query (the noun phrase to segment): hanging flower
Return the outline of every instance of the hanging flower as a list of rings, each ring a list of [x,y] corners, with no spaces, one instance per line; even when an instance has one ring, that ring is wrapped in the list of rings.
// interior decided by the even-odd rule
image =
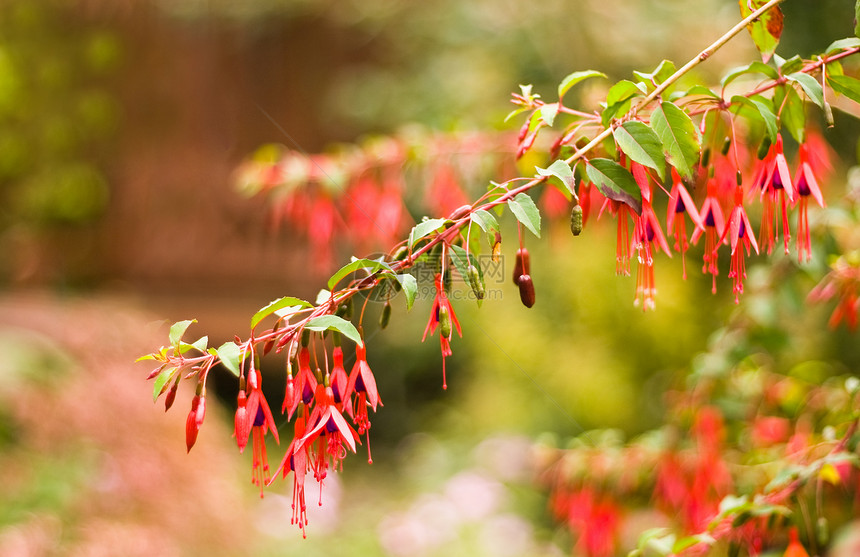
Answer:
[[[831,270],[818,285],[811,290],[808,296],[809,301],[818,302],[827,301],[836,296],[838,302],[828,322],[830,328],[835,329],[843,320],[850,330],[855,330],[858,325],[858,313],[860,313],[860,272],[860,265],[856,256],[850,257],[841,256],[831,266]]]
[[[799,149],[799,166],[795,178],[797,189],[799,209],[798,214],[797,243],[798,259],[801,263],[805,255],[807,261],[811,260],[811,250],[810,233],[807,213],[809,196],[813,197],[820,207],[826,206],[810,162],[810,157],[809,147],[804,142]]]
[[[287,412],[288,421],[291,418],[300,403],[308,405],[313,401],[317,385],[317,380],[310,367],[310,354],[307,346],[303,346],[300,350],[298,359],[299,369],[298,374],[295,380],[288,373],[287,391],[282,408],[282,413]]]
[[[704,225],[690,194],[684,185],[680,177],[673,167],[672,171],[673,183],[667,208],[667,233],[675,237],[674,249],[681,254],[683,279],[687,278],[686,272],[685,255],[689,247],[686,225],[682,215],[686,213],[694,225],[694,230],[705,231]]]
[[[763,207],[759,242],[768,254],[772,253],[775,242],[778,238],[779,222],[776,207],[778,203],[781,210],[781,219],[785,249],[785,254],[789,253],[790,232],[788,223],[787,202],[794,202],[795,192],[792,183],[787,161],[783,152],[783,145],[782,138],[778,134],[777,139],[760,165],[756,181],[761,189]]]
[[[447,385],[445,369],[445,358],[453,354],[450,343],[455,328],[460,337],[462,337],[461,327],[442,283],[442,273],[436,273],[435,279],[436,294],[429,319],[422,338],[422,342],[427,339],[428,334],[433,335],[439,326],[440,332],[440,344],[443,361],[443,389],[447,389]]]
[[[731,251],[731,265],[728,277],[734,279],[733,291],[736,297],[736,304],[739,303],[739,296],[743,291],[743,281],[746,277],[744,254],[745,249],[748,256],[750,252],[750,244],[758,255],[759,249],[754,237],[750,232],[752,229],[743,205],[744,192],[742,186],[738,185],[735,191],[735,204],[729,217],[729,222],[720,239],[720,244],[729,236]]]
[[[355,403],[352,416],[360,434],[367,433],[371,426],[366,407],[370,406],[375,413],[378,406],[383,405],[377,390],[375,378],[366,360],[366,345],[356,345],[356,361],[350,374],[344,397],[348,400],[355,394]],[[369,433],[368,434],[368,461],[372,464],[372,458],[370,454]]]
[[[293,472],[293,491],[291,508],[293,512],[290,524],[296,524],[302,529],[303,537],[306,537],[305,528],[308,523],[306,511],[306,505],[304,484],[309,465],[307,444],[302,443],[306,430],[305,416],[301,415],[296,418],[294,429],[294,437],[287,449],[286,453],[276,472],[275,477],[280,471],[285,479],[289,472]]]
[[[636,294],[634,305],[642,305],[643,310],[654,309],[655,305],[656,289],[654,275],[653,243],[655,243],[671,258],[671,252],[667,242],[662,232],[662,228],[651,205],[651,187],[644,167],[637,163],[632,163],[633,174],[640,188],[642,196],[642,212],[638,217],[634,217],[633,247],[637,253],[638,266]]]
[[[260,487],[260,495],[263,496],[263,487],[270,481],[269,467],[265,442],[265,434],[270,431],[276,442],[280,443],[276,424],[267,401],[261,390],[261,375],[259,370],[251,368],[248,375],[248,386],[251,390],[250,395],[246,398],[244,389],[240,389],[238,397],[238,406],[235,418],[235,426],[234,433],[241,453],[245,449],[250,433],[253,448],[252,467],[252,482]]]
[[[792,527],[789,532],[789,543],[784,554],[784,557],[809,557],[808,553],[802,544],[799,539],[798,531],[796,527]]]
[[[720,243],[719,239],[723,237],[725,225],[723,213],[717,195],[717,187],[715,181],[709,180],[707,188],[707,195],[700,212],[700,217],[705,228],[696,228],[691,238],[692,243],[696,243],[704,230],[705,238],[705,246],[703,256],[703,273],[712,273],[712,292],[716,294],[716,278],[718,274],[718,250]]]

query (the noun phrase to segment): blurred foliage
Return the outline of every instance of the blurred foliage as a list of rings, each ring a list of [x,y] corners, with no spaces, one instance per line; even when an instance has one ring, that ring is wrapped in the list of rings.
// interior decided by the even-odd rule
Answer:
[[[106,209],[109,191],[104,167],[109,157],[108,142],[118,128],[119,106],[107,87],[108,79],[120,63],[121,49],[115,32],[87,22],[64,2],[13,0],[0,4],[0,243],[9,254],[19,238],[46,228],[90,223]],[[13,262],[5,258],[0,264],[2,275],[14,273]]]

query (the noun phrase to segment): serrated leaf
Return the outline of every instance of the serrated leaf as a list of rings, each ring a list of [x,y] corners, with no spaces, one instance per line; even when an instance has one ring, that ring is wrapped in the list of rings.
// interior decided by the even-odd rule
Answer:
[[[550,103],[542,105],[539,111],[541,119],[545,122],[547,126],[552,127],[555,118],[558,113],[559,109],[559,103]]]
[[[490,241],[492,245],[493,240],[492,236],[499,230],[499,225],[495,217],[490,213],[483,209],[479,209],[471,212],[471,220],[477,224],[485,233],[491,236]]]
[[[571,73],[562,80],[558,87],[558,94],[559,100],[574,86],[580,82],[593,77],[601,77],[606,78],[607,76],[601,72],[593,70],[586,70],[584,71],[579,71]]]
[[[414,246],[419,241],[440,228],[445,225],[446,219],[442,218],[431,219],[425,220],[419,223],[410,231],[409,240],[409,245]]]
[[[671,165],[676,168],[681,176],[690,181],[693,177],[693,168],[700,158],[701,142],[699,130],[684,111],[668,101],[664,101],[651,115],[651,126],[663,144],[663,151]]]
[[[528,228],[535,236],[540,237],[540,229],[541,221],[540,212],[531,197],[522,192],[506,203],[518,221]]]
[[[652,128],[639,121],[631,120],[624,123],[613,130],[613,135],[618,146],[629,158],[638,163],[653,169],[657,172],[661,180],[665,180],[665,161],[663,153],[663,144]]]
[[[328,330],[336,330],[362,347],[363,343],[361,336],[358,331],[352,323],[336,315],[323,315],[309,320],[306,324],[304,328],[311,331],[320,332]]]
[[[626,204],[637,214],[641,214],[642,208],[641,190],[630,172],[615,161],[608,159],[597,158],[589,161],[585,169],[589,179],[605,197]]]
[[[779,6],[774,6],[747,26],[753,41],[765,62],[773,55],[778,44],[783,28],[783,14]],[[739,0],[741,15],[744,19],[753,12],[766,4],[768,0]]]
[[[411,310],[416,296],[418,287],[416,278],[410,274],[396,274],[395,277],[401,286],[406,298],[407,311]]]
[[[854,37],[850,37],[842,39],[833,42],[826,48],[825,53],[827,55],[843,50],[853,48],[860,47],[860,38]]]
[[[223,365],[236,376],[239,377],[241,372],[240,347],[233,342],[226,342],[216,349],[215,352]]]
[[[178,369],[179,368],[171,366],[163,369],[155,379],[153,387],[153,402],[157,401],[158,397],[163,393],[166,388],[167,384],[175,375]]]
[[[573,172],[570,166],[562,160],[556,160],[546,169],[536,167],[536,172],[541,176],[553,176],[557,178],[566,189],[565,197],[569,199],[575,194],[574,190],[575,186],[575,180]]]
[[[788,80],[794,81],[800,84],[809,99],[818,106],[823,109],[823,91],[821,85],[816,79],[809,75],[804,73],[794,73],[787,76]]]
[[[288,307],[293,307],[297,306],[301,308],[305,308],[314,307],[309,302],[295,297],[282,297],[271,302],[259,310],[252,316],[251,323],[251,328],[252,330],[265,318],[281,309]]]
[[[196,318],[191,320],[185,320],[174,323],[170,328],[169,333],[169,340],[171,345],[177,345],[181,339],[187,329],[191,324],[197,322]]]
[[[327,284],[329,289],[333,289],[342,279],[358,270],[362,269],[371,274],[382,269],[390,270],[390,266],[380,259],[376,260],[363,258],[357,259],[345,265],[331,276]],[[440,220],[444,221],[444,219],[435,219]]]
[[[833,90],[847,97],[856,102],[860,103],[860,80],[844,75],[827,75],[827,82]]]
[[[762,74],[771,79],[776,79],[780,76],[775,68],[759,61],[755,61],[750,64],[732,69],[721,81],[721,86],[724,88],[728,86],[732,81],[745,74],[756,73]]]

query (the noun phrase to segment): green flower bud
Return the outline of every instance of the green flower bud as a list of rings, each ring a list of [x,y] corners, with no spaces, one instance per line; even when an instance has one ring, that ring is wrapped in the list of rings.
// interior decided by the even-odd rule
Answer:
[[[382,309],[380,317],[379,324],[381,329],[385,329],[390,321],[391,311],[391,305],[389,301],[386,301]]]
[[[480,300],[484,299],[485,293],[484,286],[478,270],[475,266],[470,264],[467,270],[467,276],[471,287],[477,299]]]

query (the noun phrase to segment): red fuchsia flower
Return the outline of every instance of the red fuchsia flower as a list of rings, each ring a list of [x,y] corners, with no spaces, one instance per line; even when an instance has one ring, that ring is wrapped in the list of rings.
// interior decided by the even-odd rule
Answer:
[[[191,408],[186,420],[186,440],[187,452],[189,452],[196,442],[197,437],[205,417],[205,397],[198,394],[192,400]]]
[[[441,273],[436,273],[435,278],[436,295],[431,309],[431,313],[422,340],[426,340],[428,334],[433,335],[438,327],[440,328],[440,344],[443,361],[443,389],[447,389],[445,366],[445,358],[453,354],[450,344],[454,329],[462,339],[461,327],[443,286]]]
[[[792,527],[789,532],[789,543],[784,554],[784,557],[809,557],[808,553],[802,544],[799,539],[798,531],[796,527]]]
[[[807,262],[811,259],[811,250],[810,233],[807,213],[809,196],[813,197],[820,207],[826,206],[810,162],[809,147],[805,143],[800,145],[799,152],[799,164],[795,179],[797,189],[799,209],[798,214],[797,242],[798,256],[798,261],[802,262],[805,253]]]
[[[834,297],[838,298],[838,303],[828,322],[830,328],[835,329],[843,320],[850,330],[856,330],[858,323],[858,313],[860,309],[860,298],[858,294],[860,290],[860,264],[855,257],[849,258],[843,257],[838,258],[836,262],[831,265],[831,271],[810,292],[807,299],[812,302],[820,302],[827,301]]]
[[[352,411],[353,420],[358,429],[358,434],[367,433],[371,426],[367,410],[368,405],[376,412],[378,406],[382,405],[377,389],[375,378],[366,360],[366,345],[356,345],[356,361],[350,374],[345,393],[345,399],[349,400],[355,393],[355,405]],[[368,432],[368,462],[372,463]]]
[[[656,288],[654,277],[653,245],[655,241],[663,251],[671,258],[671,252],[667,242],[662,232],[662,228],[651,205],[651,189],[647,174],[643,166],[634,162],[631,167],[642,194],[642,214],[634,218],[633,248],[637,251],[639,267],[638,265],[636,294],[634,305],[642,305],[643,310],[654,309],[655,305]]]
[[[341,410],[351,416],[353,411],[349,402],[348,386],[349,380],[343,364],[343,354],[341,346],[337,345],[332,350],[333,365],[330,373],[331,381],[331,385],[335,402]]]
[[[567,514],[568,526],[572,533],[578,537],[577,547],[588,557],[609,557],[614,554],[621,516],[620,510],[615,502],[607,495],[598,493],[590,487],[584,486],[579,490],[570,493],[566,500],[568,505]]]
[[[309,468],[308,447],[302,443],[306,430],[305,416],[300,415],[296,419],[293,439],[287,449],[286,453],[275,474],[281,472],[284,478],[293,471],[293,483],[292,508],[293,512],[290,524],[296,524],[302,529],[303,537],[306,537],[305,528],[308,523],[306,511],[305,489],[304,487],[306,474]]]
[[[667,234],[675,236],[675,243],[674,247],[677,252],[681,253],[683,278],[687,278],[686,272],[685,255],[689,247],[686,225],[682,215],[686,213],[694,225],[694,230],[706,231],[704,225],[690,194],[686,188],[677,172],[672,169],[673,183],[667,208]]]
[[[317,385],[316,402],[307,422],[308,430],[302,438],[299,444],[299,448],[307,446],[310,453],[310,466],[313,470],[315,477],[320,484],[320,505],[321,499],[322,482],[326,476],[329,467],[336,470],[340,468],[342,460],[346,455],[345,445],[354,453],[356,452],[356,441],[360,439],[358,434],[347,422],[335,404],[331,386]]]
[[[783,145],[782,138],[778,135],[777,140],[771,147],[767,155],[761,164],[758,172],[756,182],[761,188],[763,207],[759,242],[768,254],[772,253],[774,244],[778,237],[779,222],[776,207],[777,202],[781,209],[781,218],[785,250],[785,254],[789,253],[790,232],[788,223],[787,202],[794,202],[795,192],[792,183],[787,161],[783,152]]]
[[[317,380],[310,367],[310,354],[307,346],[303,346],[300,350],[298,359],[299,363],[299,369],[297,377],[293,380],[291,372],[288,372],[287,389],[282,408],[282,413],[287,412],[288,420],[291,419],[296,409],[300,403],[307,405],[313,402],[315,393],[317,386]]]
[[[276,425],[267,401],[261,390],[261,376],[259,370],[252,368],[248,375],[248,386],[251,390],[250,396],[245,397],[245,390],[241,388],[238,397],[238,406],[235,418],[235,428],[234,433],[241,453],[243,452],[250,434],[252,438],[253,453],[252,464],[252,482],[260,487],[260,494],[263,498],[263,487],[271,479],[265,443],[265,434],[270,431],[276,442],[280,443]]]
[[[610,212],[616,219],[616,275],[630,276],[630,263],[631,249],[628,219],[631,214],[629,207],[624,203],[606,198],[599,214],[602,215],[604,210],[608,207]]]
[[[431,214],[447,215],[459,207],[469,203],[469,200],[463,191],[461,186],[451,165],[447,163],[441,163],[437,167],[432,181],[428,189],[425,198],[425,202]]]
[[[703,273],[712,273],[712,292],[716,294],[716,278],[718,274],[718,252],[720,241],[724,234],[725,224],[723,213],[717,195],[717,187],[715,182],[712,178],[707,184],[707,195],[700,212],[700,217],[705,228],[696,228],[691,238],[692,243],[696,243],[704,230],[705,238],[705,247],[703,257]]]
[[[725,242],[726,235],[729,237],[731,249],[731,265],[728,277],[734,279],[733,291],[736,296],[736,304],[739,303],[739,296],[743,291],[743,281],[746,277],[744,249],[749,256],[751,244],[758,255],[758,246],[751,232],[751,226],[743,205],[744,192],[742,186],[738,185],[735,191],[735,204],[730,214],[728,225],[725,229],[719,243]]]

